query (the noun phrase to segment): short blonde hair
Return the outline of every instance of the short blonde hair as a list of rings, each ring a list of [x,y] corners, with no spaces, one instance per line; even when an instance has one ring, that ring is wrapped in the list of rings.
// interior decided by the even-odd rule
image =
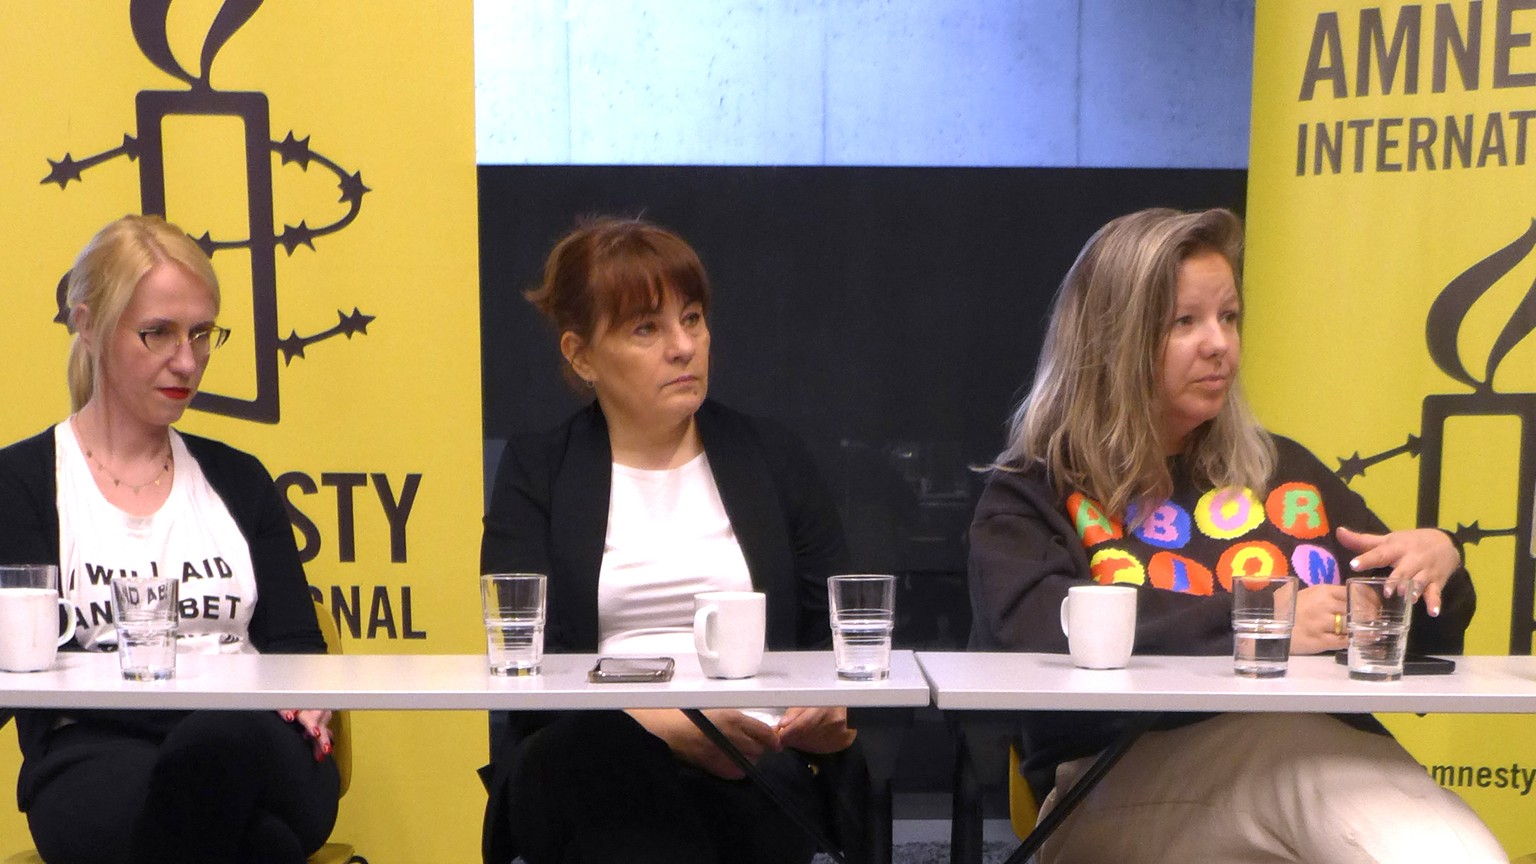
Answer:
[[[89,325],[91,341],[100,347],[108,343],[141,280],[158,265],[167,262],[179,265],[210,288],[216,313],[220,304],[219,285],[210,261],[201,248],[178,227],[157,216],[127,215],[106,225],[84,246],[67,277],[68,330],[74,335],[68,358],[67,375],[73,411],[80,411],[96,391],[102,376],[102,352],[91,353],[79,331],[78,310],[82,305],[90,310]]]
[[[1059,493],[1084,492],[1121,519],[1132,503],[1144,515],[1172,495],[1174,484],[1161,434],[1158,386],[1161,359],[1176,302],[1179,267],[1185,259],[1203,252],[1219,252],[1231,266],[1241,300],[1243,232],[1240,218],[1224,208],[1186,214],[1170,209],[1148,209],[1114,219],[1090,237],[1058,289],[1033,385],[1011,418],[1008,447],[997,457],[995,467],[1013,471],[1030,461],[1042,462]],[[1217,417],[1197,428],[1187,441],[1183,455],[1193,481],[1207,487],[1239,485],[1261,490],[1268,482],[1275,462],[1274,443],[1258,424],[1236,378]]]

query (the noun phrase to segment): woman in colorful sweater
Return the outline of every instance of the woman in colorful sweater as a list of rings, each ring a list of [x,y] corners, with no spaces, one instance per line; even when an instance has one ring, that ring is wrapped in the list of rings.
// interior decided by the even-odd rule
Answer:
[[[1147,210],[1113,220],[1090,238],[1059,289],[1033,387],[1013,417],[1008,445],[995,462],[969,532],[974,649],[1066,652],[1057,609],[1070,586],[1090,581],[1138,586],[1135,652],[1143,654],[1224,654],[1233,650],[1230,583],[1235,576],[1293,572],[1301,580],[1291,652],[1306,655],[1345,647],[1343,581],[1353,573],[1384,568],[1419,597],[1409,641],[1417,651],[1459,652],[1476,603],[1472,585],[1450,536],[1434,528],[1392,532],[1304,447],[1261,429],[1245,402],[1238,380],[1242,234],[1240,221],[1228,211]],[[1506,860],[1496,841],[1464,802],[1438,785],[1370,716],[1163,715],[1041,850],[1045,862]],[[1129,722],[1125,715],[1039,712],[1021,719],[1027,773],[1053,792],[1042,807],[1046,812]]]

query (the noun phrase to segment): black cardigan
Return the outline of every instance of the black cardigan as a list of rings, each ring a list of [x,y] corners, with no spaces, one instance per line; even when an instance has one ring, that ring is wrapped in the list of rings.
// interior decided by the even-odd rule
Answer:
[[[697,428],[723,504],[746,561],[754,588],[767,595],[767,644],[772,649],[817,648],[831,644],[826,578],[847,571],[849,558],[838,514],[808,452],[795,435],[776,423],[742,414],[707,399],[695,414]],[[595,401],[551,431],[510,438],[502,456],[484,525],[481,572],[536,572],[548,574],[546,648],[552,652],[594,652],[599,642],[597,589],[607,529],[613,457],[605,418]],[[485,864],[502,864],[518,854],[506,814],[506,787],[521,754],[520,741],[558,715],[545,712],[516,712],[509,717],[508,736],[496,749],[495,761],[480,771],[489,793],[482,838],[482,853]]]
[[[214,491],[220,496],[249,546],[258,594],[248,631],[253,646],[263,653],[325,653],[325,643],[315,620],[311,597],[283,502],[268,472],[255,457],[213,440],[182,433],[182,439]],[[59,565],[60,532],[57,506],[55,429],[51,428],[0,450],[0,562]],[[18,786],[18,799],[24,811],[32,790],[27,766],[59,715],[52,711],[18,711],[16,717],[24,761]],[[82,711],[69,713],[80,722],[101,722],[133,729],[161,730],[170,718],[181,716],[181,712]]]
[[[831,644],[825,582],[828,575],[847,571],[848,556],[838,515],[809,454],[793,434],[775,423],[741,414],[707,399],[695,415],[698,431],[727,514],[748,566],[754,589],[767,594],[767,642],[770,649],[817,648]],[[595,401],[553,430],[509,439],[500,463],[484,527],[481,555],[481,572],[537,572],[549,575],[546,645],[551,652],[592,652],[598,645],[597,586],[606,535],[612,459],[606,422]]]

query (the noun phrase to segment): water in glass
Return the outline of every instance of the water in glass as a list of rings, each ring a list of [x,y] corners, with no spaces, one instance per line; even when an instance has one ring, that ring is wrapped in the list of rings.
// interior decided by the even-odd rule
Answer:
[[[538,672],[541,664],[543,651],[544,623],[540,620],[489,620],[485,621],[489,667],[493,675],[529,675]]]
[[[1263,619],[1234,620],[1234,668],[1237,675],[1245,677],[1262,678],[1282,677],[1286,674],[1292,629],[1291,622]]]
[[[176,622],[150,620],[146,621],[125,621],[117,623],[119,661],[123,677],[128,680],[147,681],[167,680],[174,677],[176,662]]]
[[[1352,623],[1350,627],[1348,654],[1349,677],[1358,680],[1389,681],[1399,679],[1402,675],[1408,628],[1407,622],[1379,621]]]
[[[838,677],[850,680],[881,680],[889,677],[893,622],[888,619],[843,618],[833,621],[834,653]]]

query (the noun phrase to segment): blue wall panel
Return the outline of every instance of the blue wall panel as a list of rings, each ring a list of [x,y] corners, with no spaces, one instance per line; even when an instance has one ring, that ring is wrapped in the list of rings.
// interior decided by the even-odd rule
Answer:
[[[478,161],[484,164],[633,164],[959,166],[1238,167],[1246,166],[1254,0],[969,0],[902,2],[874,0],[635,0],[478,0],[476,7]]]

